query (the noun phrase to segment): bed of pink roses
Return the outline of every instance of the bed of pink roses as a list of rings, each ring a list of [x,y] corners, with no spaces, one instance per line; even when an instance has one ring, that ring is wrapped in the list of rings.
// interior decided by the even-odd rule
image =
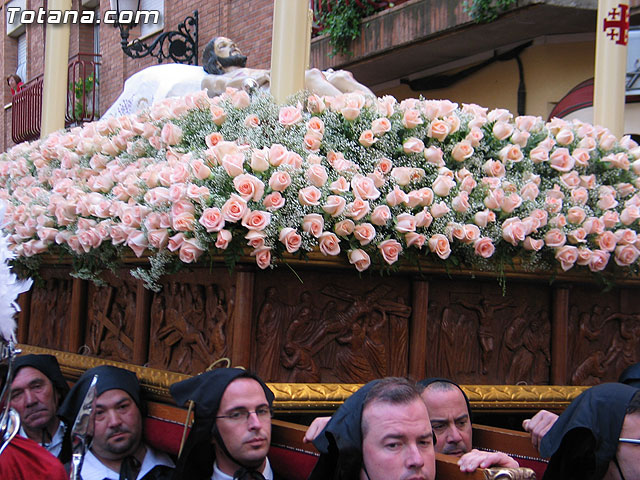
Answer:
[[[166,99],[141,114],[102,120],[14,147],[0,156],[0,195],[8,204],[6,226],[12,250],[29,266],[40,254],[67,253],[74,256],[79,275],[93,273],[132,253],[150,258],[150,266],[134,272],[151,286],[172,265],[196,262],[204,255],[236,256],[248,247],[260,269],[268,268],[285,252],[293,254],[317,250],[328,256],[345,255],[358,271],[395,264],[402,255],[418,261],[423,256],[482,269],[497,269],[498,263],[519,256],[530,268],[568,270],[578,266],[596,272],[611,268],[637,274],[640,251],[640,147],[627,136],[619,140],[606,129],[582,123],[525,116],[514,118],[509,111],[443,101],[410,99],[399,102],[389,96],[376,99],[353,93],[333,98],[302,94],[285,106],[276,105],[268,94],[232,90],[212,100],[203,91],[180,99]]]

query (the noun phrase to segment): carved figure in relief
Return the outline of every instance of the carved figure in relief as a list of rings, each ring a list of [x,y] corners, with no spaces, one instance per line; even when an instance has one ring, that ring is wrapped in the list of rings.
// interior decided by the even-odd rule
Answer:
[[[215,357],[220,358],[225,356],[227,352],[226,337],[226,325],[232,314],[234,303],[231,299],[227,302],[224,289],[215,287],[214,285],[207,285],[205,288],[205,316],[206,320],[205,331],[205,338],[209,351],[213,352]]]
[[[107,287],[110,291],[107,297],[108,301],[103,314],[96,312],[97,327],[96,346],[95,354],[120,361],[130,361],[133,350],[133,340],[128,332],[134,325],[136,298],[134,293],[125,282],[116,294],[114,287]]]
[[[281,361],[284,368],[291,370],[288,378],[288,382],[305,383],[316,383],[320,382],[320,370],[313,358],[311,351],[307,348],[295,343],[286,343],[281,357]]]
[[[504,345],[511,352],[510,359],[505,360],[509,366],[506,376],[506,383],[515,384],[522,382],[531,383],[538,383],[545,380],[543,373],[550,363],[549,344],[549,326],[545,319],[543,312],[535,312],[529,308],[525,308],[518,313],[505,332]]]
[[[63,336],[64,328],[69,310],[70,296],[71,288],[68,287],[70,282],[59,279],[47,279],[43,288],[34,288],[31,306],[31,327],[29,330],[29,343],[44,347],[62,349],[63,347]],[[62,328],[50,328],[50,324],[55,324]]]
[[[494,339],[493,324],[496,312],[510,307],[509,303],[501,303],[491,304],[484,298],[478,303],[470,303],[461,301],[459,304],[468,309],[477,313],[479,321],[478,334],[478,338],[481,350],[482,368],[482,374],[485,375],[488,373],[490,362],[492,358],[494,349]]]
[[[637,347],[640,340],[640,314],[631,314],[615,313],[606,318],[605,322],[614,321],[618,322],[619,326],[614,335],[609,348],[606,353],[605,365],[609,366],[613,366],[616,372],[620,372],[628,366],[637,362]]]
[[[257,341],[257,351],[260,361],[257,367],[258,373],[268,381],[277,379],[281,360],[280,358],[282,349],[281,342],[285,327],[290,317],[295,313],[295,308],[277,301],[277,289],[274,287],[268,287],[264,294],[264,299],[258,314]]]

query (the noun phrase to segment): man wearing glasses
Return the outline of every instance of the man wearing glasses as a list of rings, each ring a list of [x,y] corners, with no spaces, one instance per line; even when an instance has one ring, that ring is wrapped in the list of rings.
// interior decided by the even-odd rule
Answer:
[[[240,479],[277,480],[278,476],[273,473],[267,455],[270,447],[272,406],[274,395],[262,380],[250,373],[237,368],[218,368],[172,385],[170,391],[179,406],[194,402],[195,419],[174,473],[174,479],[204,480],[223,480]]]

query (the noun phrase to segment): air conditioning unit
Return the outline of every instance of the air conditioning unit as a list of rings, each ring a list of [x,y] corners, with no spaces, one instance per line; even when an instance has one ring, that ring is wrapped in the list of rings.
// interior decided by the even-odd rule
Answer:
[[[6,31],[8,36],[17,37],[25,32],[25,25],[22,24],[21,19],[21,14],[26,8],[26,0],[12,0],[5,5],[6,21]],[[19,11],[15,10],[19,8]]]

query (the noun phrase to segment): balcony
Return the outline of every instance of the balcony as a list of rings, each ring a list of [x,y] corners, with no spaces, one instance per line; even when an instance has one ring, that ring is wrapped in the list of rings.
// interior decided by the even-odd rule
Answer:
[[[409,0],[405,2],[393,2],[393,6],[379,11],[363,20],[358,38],[352,42],[349,50],[354,54],[331,56],[332,49],[327,35],[320,35],[312,39],[310,64],[322,70],[342,68],[350,70],[358,80],[376,91],[397,86],[401,79],[411,80],[472,65],[534,39],[542,39],[560,35],[595,35],[596,12],[597,4],[596,0],[519,0],[516,5],[491,22],[479,24],[474,22],[464,10],[462,1],[446,0]],[[632,25],[639,23],[640,0],[631,0]],[[313,8],[318,15],[336,2],[316,1]],[[377,3],[372,1],[361,0],[356,3]]]
[[[68,72],[67,107],[65,117],[65,127],[72,126],[99,119],[99,80],[100,55],[80,53],[74,56],[69,63]],[[15,144],[40,138],[41,130],[43,76],[40,75],[25,85],[22,90],[13,97],[12,106],[12,139]]]

